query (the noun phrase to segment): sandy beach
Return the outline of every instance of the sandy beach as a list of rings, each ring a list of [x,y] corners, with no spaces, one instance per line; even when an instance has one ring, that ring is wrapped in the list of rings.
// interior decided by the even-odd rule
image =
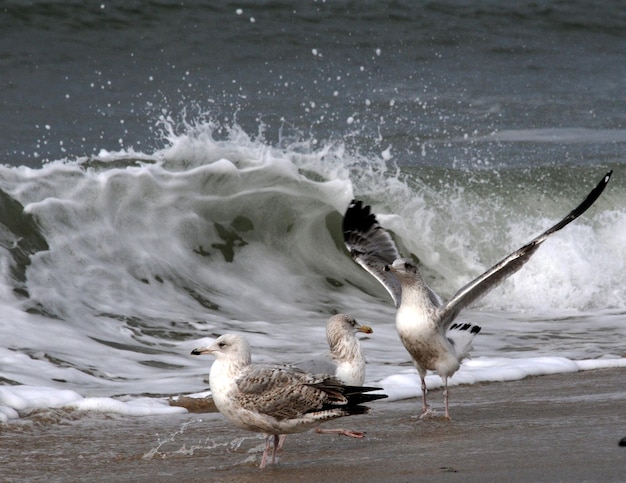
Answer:
[[[451,422],[415,419],[419,406],[416,400],[374,402],[372,414],[327,423],[324,427],[345,427],[367,431],[366,439],[360,440],[334,435],[318,435],[311,432],[288,436],[278,464],[261,471],[258,467],[264,442],[263,437],[238,430],[217,413],[193,413],[169,416],[131,418],[111,415],[77,414],[49,411],[0,426],[0,481],[132,481],[136,482],[195,481],[279,482],[296,481],[464,481],[623,481],[626,477],[626,447],[619,446],[619,441],[626,436],[626,370],[608,369],[530,378],[521,381],[454,387],[451,391]],[[432,391],[430,395],[436,409],[441,406],[441,391]]]

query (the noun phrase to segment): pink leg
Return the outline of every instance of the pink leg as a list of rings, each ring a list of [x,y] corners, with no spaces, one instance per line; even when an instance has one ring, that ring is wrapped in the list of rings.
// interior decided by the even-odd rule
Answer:
[[[354,431],[346,429],[325,429],[315,428],[315,432],[319,434],[337,434],[346,436],[354,438],[362,438],[366,435],[364,432]]]
[[[270,439],[274,435],[268,435],[266,438],[266,443],[259,469],[264,469],[266,465],[269,450],[270,444]]]
[[[276,453],[279,448],[280,437],[283,436],[286,437],[286,435],[280,435],[282,436],[277,435],[268,435],[266,438],[266,443],[261,462],[260,469],[265,468],[267,461],[270,447],[270,443],[273,439],[273,441],[272,464],[276,464]]]
[[[276,464],[276,454],[278,449],[280,438],[280,436],[278,435],[273,435],[273,440],[274,444],[273,445],[272,464]]]
[[[287,434],[282,434],[281,436],[280,434],[278,445],[278,450],[282,450],[283,444],[284,446],[284,442],[286,439]]]

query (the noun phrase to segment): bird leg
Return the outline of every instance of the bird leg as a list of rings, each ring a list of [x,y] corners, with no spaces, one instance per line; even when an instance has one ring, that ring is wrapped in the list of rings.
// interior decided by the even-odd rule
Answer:
[[[274,435],[267,435],[266,440],[265,448],[263,453],[261,462],[259,467],[260,469],[264,469],[266,465],[269,450],[270,444],[270,439]]]
[[[449,414],[448,395],[448,389],[447,378],[443,378],[444,380],[444,389],[443,393],[444,397],[444,404],[445,410],[444,419],[449,421],[451,418]]]
[[[315,432],[319,434],[337,434],[346,436],[354,438],[364,438],[365,434],[364,432],[354,431],[347,429],[337,428],[339,429],[325,429],[315,428]]]
[[[273,440],[274,444],[273,445],[272,464],[276,464],[276,455],[279,445],[280,440],[280,436],[278,435],[273,435]]]
[[[428,413],[429,409],[429,407],[427,403],[427,388],[425,380],[425,375],[420,375],[421,380],[422,400],[423,405],[422,410],[422,414],[424,414]]]
[[[267,435],[265,447],[262,458],[259,468],[261,469],[265,468],[267,462],[271,441],[273,441],[272,464],[276,464],[276,454],[279,447],[281,436],[284,442],[286,435]]]
[[[421,381],[422,397],[422,401],[423,405],[421,414],[419,415],[419,419],[422,420],[432,417],[435,411],[432,411],[427,403],[427,392],[428,392],[425,380],[425,374],[420,374]]]
[[[283,444],[284,446],[284,442],[286,439],[287,434],[283,434],[279,436],[278,446],[277,450],[282,450]]]

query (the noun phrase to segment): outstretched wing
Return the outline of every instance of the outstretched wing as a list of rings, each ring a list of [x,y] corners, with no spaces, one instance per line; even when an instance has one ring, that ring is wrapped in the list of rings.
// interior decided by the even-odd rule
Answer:
[[[446,329],[459,313],[463,309],[479,299],[505,279],[517,271],[526,263],[539,247],[549,236],[563,228],[585,212],[600,196],[610,179],[612,171],[609,171],[592,191],[588,195],[585,200],[560,221],[548,229],[531,241],[499,262],[474,280],[463,287],[448,301],[438,308],[439,322]]]
[[[400,257],[396,246],[388,232],[379,225],[369,206],[364,206],[361,201],[353,200],[347,208],[343,221],[343,232],[345,244],[353,259],[362,267],[377,279],[386,289],[393,299],[397,308],[400,304],[401,298],[401,284],[393,273],[384,270],[385,266],[392,264],[394,260]]]

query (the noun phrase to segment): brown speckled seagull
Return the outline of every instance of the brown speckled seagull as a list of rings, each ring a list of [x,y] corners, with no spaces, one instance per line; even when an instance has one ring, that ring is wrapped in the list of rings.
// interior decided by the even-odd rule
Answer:
[[[357,333],[372,334],[373,330],[368,326],[359,324],[353,316],[346,314],[337,314],[330,317],[326,324],[326,334],[330,352],[323,356],[293,364],[303,370],[317,374],[330,374],[334,375],[345,384],[356,386],[364,385],[366,364],[359,341],[356,336]]]
[[[365,414],[370,410],[364,403],[387,397],[382,394],[365,394],[380,388],[347,386],[333,376],[311,374],[290,366],[251,364],[251,347],[243,336],[226,333],[218,338],[208,347],[193,349],[192,355],[211,354],[216,358],[210,370],[209,381],[212,396],[218,410],[238,427],[249,431],[265,433],[267,437],[260,468],[264,468],[267,462],[270,445],[273,439],[272,463],[275,463],[279,435],[303,432],[323,422],[345,416]]]
[[[298,368],[316,374],[332,374],[345,384],[352,386],[361,386],[365,383],[366,361],[362,353],[360,343],[356,336],[356,333],[373,334],[372,328],[366,325],[360,325],[353,316],[346,314],[337,314],[330,317],[326,324],[326,334],[330,352],[324,356],[293,364]],[[334,429],[325,429],[315,428],[316,432],[322,434],[337,434],[357,438],[364,438],[364,432],[340,428]],[[278,446],[280,450],[284,438],[282,436]]]
[[[425,377],[427,370],[438,372],[443,381],[444,391],[445,418],[450,419],[448,404],[448,379],[459,369],[461,361],[468,356],[472,340],[480,330],[480,326],[464,323],[453,323],[461,311],[476,301],[522,267],[549,236],[561,229],[581,215],[598,199],[609,181],[612,171],[609,171],[581,204],[560,221],[524,246],[506,257],[475,279],[463,287],[446,303],[427,286],[416,265],[411,259],[401,258],[391,236],[379,224],[368,206],[364,206],[361,201],[353,200],[347,209],[343,222],[344,242],[353,259],[382,283],[393,299],[397,308],[396,327],[402,342],[412,359],[421,379],[422,399],[422,414],[428,414]]]

